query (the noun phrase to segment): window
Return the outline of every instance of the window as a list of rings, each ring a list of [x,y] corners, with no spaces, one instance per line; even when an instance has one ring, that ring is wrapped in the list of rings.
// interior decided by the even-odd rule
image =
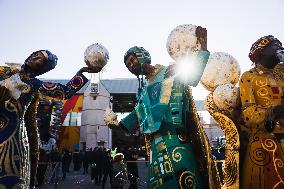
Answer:
[[[81,112],[69,112],[66,117],[63,123],[63,126],[81,126]]]
[[[69,126],[70,118],[70,113],[68,113],[65,118],[64,123],[63,121],[63,126]]]

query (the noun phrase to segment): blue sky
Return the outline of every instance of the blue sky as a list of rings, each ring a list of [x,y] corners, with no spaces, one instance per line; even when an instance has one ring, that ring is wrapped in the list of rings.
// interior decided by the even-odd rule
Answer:
[[[281,19],[284,18],[284,0],[278,0],[230,0],[205,0],[201,1],[183,0],[176,0],[172,1],[162,0],[77,0],[0,0],[0,66],[7,62],[22,62],[34,51],[41,49],[47,49],[57,55],[59,59],[57,67],[41,77],[50,78],[71,78],[80,67],[84,66],[83,55],[87,45],[98,42],[105,46],[110,54],[110,60],[106,67],[106,72],[102,73],[103,78],[124,78],[133,77],[123,64],[123,55],[132,46],[142,46],[149,51],[152,57],[152,64],[168,65],[172,60],[168,54],[166,48],[167,37],[172,29],[181,24],[191,24],[200,25],[208,29],[208,51],[213,52],[224,51],[234,56],[239,62],[243,72],[251,67],[251,63],[247,56],[252,43],[262,36],[272,34],[284,43],[284,27]],[[203,99],[206,95],[206,91],[200,86],[194,90],[195,99]]]

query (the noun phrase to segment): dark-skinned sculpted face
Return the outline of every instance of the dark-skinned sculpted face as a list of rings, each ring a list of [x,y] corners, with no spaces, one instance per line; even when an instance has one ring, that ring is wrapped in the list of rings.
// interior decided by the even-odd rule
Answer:
[[[138,60],[135,55],[129,55],[127,59],[125,60],[125,64],[129,71],[133,74],[137,76],[138,75],[142,74],[142,66],[138,61]]]
[[[265,68],[272,69],[278,64],[283,61],[284,57],[284,49],[282,46],[282,44],[278,39],[271,35],[270,35],[259,38],[254,44],[253,44],[250,50],[249,56],[250,60],[256,64],[260,64],[261,65]]]
[[[26,73],[32,78],[43,74],[53,69],[54,69],[57,64],[57,56],[51,53],[50,51],[46,50],[41,50],[34,52],[26,59],[24,64],[22,66],[22,70]]]
[[[273,69],[276,65],[280,63],[280,60],[278,56],[277,57],[277,52],[279,52],[279,50],[283,50],[283,48],[281,42],[277,40],[274,40],[263,50],[260,56],[260,64],[264,66],[266,68]]]
[[[129,71],[133,74],[137,76],[143,74],[144,74],[143,69],[142,69],[144,64],[151,64],[151,57],[148,51],[141,47],[134,46],[127,51],[124,56],[124,62]]]

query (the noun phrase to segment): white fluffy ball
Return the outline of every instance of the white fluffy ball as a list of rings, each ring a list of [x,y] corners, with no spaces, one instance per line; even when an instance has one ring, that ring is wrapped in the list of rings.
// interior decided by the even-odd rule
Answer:
[[[217,107],[221,110],[229,111],[234,109],[239,106],[240,101],[239,92],[239,88],[238,88],[231,84],[223,84],[225,85],[221,85],[216,88],[213,93],[213,100]]]
[[[97,43],[96,43],[87,47],[84,53],[84,60],[88,67],[97,67],[102,68],[107,64],[109,57],[109,53],[107,49],[102,45]]]
[[[104,116],[104,121],[106,124],[107,125],[118,125],[117,115],[109,108],[106,108],[106,110]]]
[[[210,91],[214,91],[214,90],[218,85],[230,83],[234,85],[238,82],[240,76],[240,72],[241,72],[239,64],[235,58],[229,54],[224,52],[215,52],[217,53],[212,53],[209,58],[208,62],[206,66],[201,79],[201,83],[206,89]]]
[[[196,52],[196,51],[201,49],[201,45],[198,41],[195,33],[197,26],[189,24],[184,24],[186,25],[181,25],[177,26],[174,30],[173,29],[168,37],[166,46],[169,54],[174,60],[181,58],[186,55],[191,54]]]

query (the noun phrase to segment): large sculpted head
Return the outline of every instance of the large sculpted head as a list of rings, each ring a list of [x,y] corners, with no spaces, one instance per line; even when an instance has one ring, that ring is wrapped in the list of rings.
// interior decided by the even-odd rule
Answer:
[[[46,50],[38,50],[40,51],[33,52],[25,61],[21,68],[23,72],[24,72],[32,78],[43,74],[53,69],[54,69],[57,64],[57,56],[51,53],[50,51]]]
[[[151,57],[149,53],[149,52],[142,47],[135,46],[133,47],[132,47],[125,53],[124,58],[124,62],[129,71],[133,74],[137,76],[138,75],[143,74],[143,69],[144,65],[149,64],[147,65],[151,64]]]
[[[254,42],[250,50],[249,57],[254,64],[259,64],[266,68],[271,69],[272,69],[283,60],[284,54],[284,49],[282,46],[282,44],[278,39],[271,35],[270,35],[259,38],[255,43]]]

